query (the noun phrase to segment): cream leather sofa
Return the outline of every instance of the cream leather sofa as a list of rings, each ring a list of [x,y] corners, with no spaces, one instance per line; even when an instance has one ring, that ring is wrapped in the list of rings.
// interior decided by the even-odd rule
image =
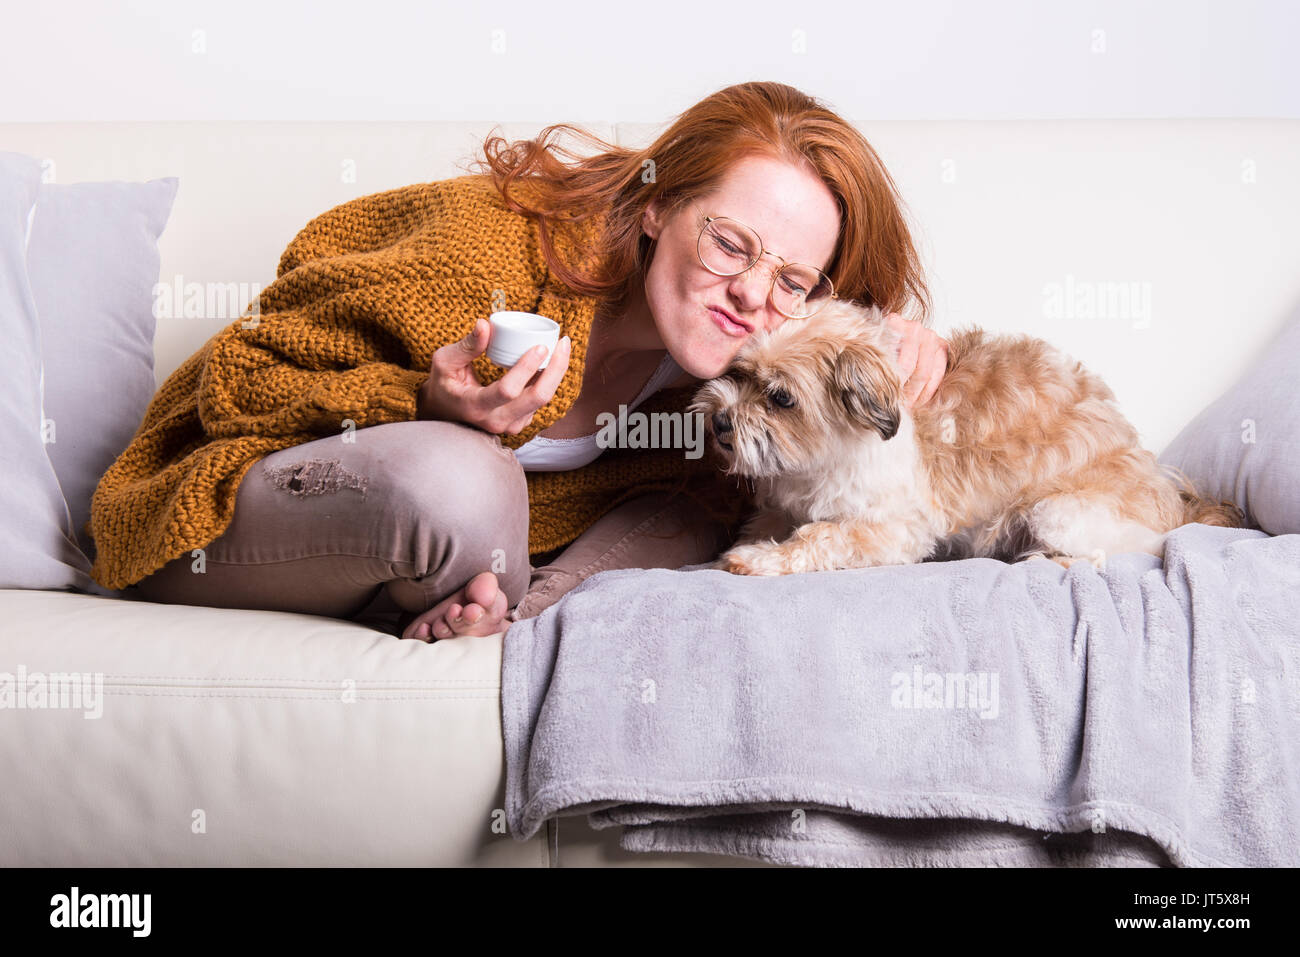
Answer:
[[[64,592],[0,589],[0,672],[102,673],[101,713],[9,710],[0,714],[0,865],[749,865],[735,858],[624,853],[613,830],[593,831],[582,818],[566,818],[523,843],[504,833],[499,677],[503,635],[425,643],[402,641],[364,624],[297,614],[165,605]],[[1107,377],[1148,447],[1156,451],[1242,371],[1300,299],[1300,121],[860,122],[908,201],[930,272],[939,332],[969,322],[1044,335]],[[162,245],[161,282],[268,284],[287,241],[314,215],[354,196],[461,173],[493,122],[388,124],[171,123],[0,124],[0,148],[56,158],[59,182],[177,176],[181,184]],[[158,382],[238,312],[199,319],[160,319],[155,342]],[[655,128],[589,123],[586,128],[618,143],[642,145]],[[1068,305],[1082,288],[1120,305],[1087,311]],[[507,138],[534,135],[539,127],[501,124]]]

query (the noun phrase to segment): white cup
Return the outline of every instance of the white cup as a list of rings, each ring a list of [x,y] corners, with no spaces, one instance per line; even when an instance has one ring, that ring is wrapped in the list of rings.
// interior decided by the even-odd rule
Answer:
[[[516,364],[529,349],[537,345],[543,345],[548,351],[538,369],[545,368],[559,340],[560,326],[553,320],[541,315],[522,311],[501,311],[490,314],[491,333],[486,353],[489,359],[497,365],[508,368]]]

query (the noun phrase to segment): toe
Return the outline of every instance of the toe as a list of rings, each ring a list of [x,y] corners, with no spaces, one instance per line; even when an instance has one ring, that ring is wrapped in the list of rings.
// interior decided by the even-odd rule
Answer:
[[[416,639],[426,641],[431,640],[430,624],[429,620],[418,617],[406,625],[401,635],[402,639]]]
[[[460,619],[455,621],[448,620],[451,628],[456,635],[482,635],[486,633],[495,633],[498,629],[498,617],[494,617],[490,611],[476,603],[467,605]]]
[[[482,572],[475,576],[468,584],[465,589],[467,601],[476,603],[483,609],[490,608],[495,597],[500,591],[496,575],[491,572]]]
[[[508,618],[509,610],[509,603],[504,591],[499,590],[495,598],[491,607],[492,614],[498,617],[498,619],[505,620]]]
[[[484,612],[481,623],[486,626],[490,625],[494,631],[505,631],[510,625],[508,601],[504,593],[498,590],[491,603]]]
[[[467,635],[482,636],[497,634],[508,629],[510,622],[505,620],[507,605],[504,595],[499,592],[487,609],[475,604],[470,606],[470,611],[466,613],[467,623],[457,628],[458,633]]]

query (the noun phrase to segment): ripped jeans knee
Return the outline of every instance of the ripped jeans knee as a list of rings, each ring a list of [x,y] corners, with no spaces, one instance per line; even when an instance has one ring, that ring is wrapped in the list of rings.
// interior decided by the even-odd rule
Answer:
[[[338,492],[343,489],[354,489],[360,491],[364,497],[368,484],[368,477],[345,466],[337,459],[309,459],[303,463],[278,466],[263,465],[263,473],[275,487],[295,495],[307,496]]]

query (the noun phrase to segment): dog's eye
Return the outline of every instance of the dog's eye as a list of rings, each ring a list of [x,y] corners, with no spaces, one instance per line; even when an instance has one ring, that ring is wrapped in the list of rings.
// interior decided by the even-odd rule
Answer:
[[[781,389],[774,389],[769,394],[769,398],[777,405],[783,408],[791,408],[796,402],[788,393]]]

